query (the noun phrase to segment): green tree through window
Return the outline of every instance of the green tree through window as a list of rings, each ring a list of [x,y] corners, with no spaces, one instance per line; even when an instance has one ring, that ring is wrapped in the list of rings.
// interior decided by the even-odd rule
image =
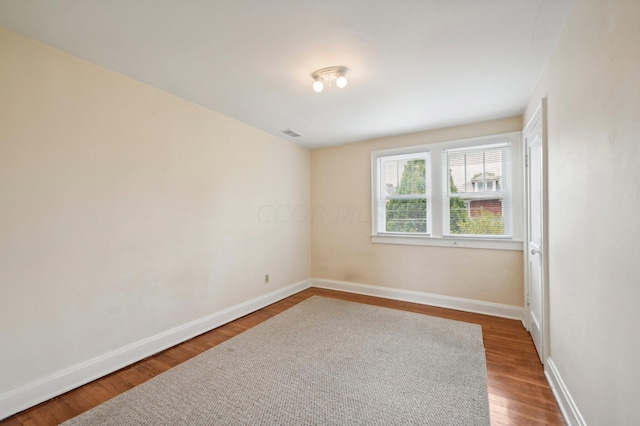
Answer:
[[[410,160],[406,163],[396,195],[412,195],[423,196],[426,198],[391,199],[386,202],[386,232],[427,233],[427,227],[426,176],[426,166],[424,158],[423,159]]]
[[[459,233],[463,234],[494,235],[504,235],[504,221],[501,216],[481,208],[477,212],[473,217],[468,217],[466,218],[458,224],[459,228]]]
[[[463,223],[468,217],[468,212],[467,207],[463,199],[459,197],[450,197],[449,201],[450,205],[449,207],[450,217],[450,234],[459,234],[463,233],[460,228],[461,223]],[[458,193],[458,190],[455,184],[454,184],[452,176],[450,172],[450,194]]]

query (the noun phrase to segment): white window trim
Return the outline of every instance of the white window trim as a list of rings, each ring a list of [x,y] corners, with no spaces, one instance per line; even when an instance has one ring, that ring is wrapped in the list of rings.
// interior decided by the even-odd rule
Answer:
[[[523,205],[524,201],[523,182],[524,178],[523,169],[523,154],[521,132],[509,133],[459,140],[441,142],[403,148],[372,151],[371,160],[372,185],[371,189],[372,213],[372,230],[371,239],[373,243],[451,247],[492,249],[505,250],[523,250]],[[497,237],[488,238],[473,236],[449,236],[443,235],[444,223],[443,219],[445,199],[448,203],[447,194],[444,193],[442,165],[442,151],[446,149],[464,148],[502,143],[506,141],[511,142],[512,156],[511,166],[512,186],[512,198],[513,232],[512,237]],[[430,198],[430,235],[412,235],[377,232],[377,226],[380,219],[377,204],[380,178],[377,160],[381,157],[419,153],[429,152],[431,165],[430,170],[430,185],[431,189]]]

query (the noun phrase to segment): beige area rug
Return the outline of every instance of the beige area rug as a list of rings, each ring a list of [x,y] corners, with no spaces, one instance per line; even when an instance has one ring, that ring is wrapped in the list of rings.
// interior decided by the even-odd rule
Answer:
[[[490,425],[486,378],[486,364],[480,326],[418,314],[315,296],[241,334],[65,423],[69,426],[84,425],[447,425]]]

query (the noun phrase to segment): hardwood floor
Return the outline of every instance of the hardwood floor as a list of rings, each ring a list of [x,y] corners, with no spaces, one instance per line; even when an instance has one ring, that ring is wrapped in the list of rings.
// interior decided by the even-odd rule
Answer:
[[[486,354],[488,377],[487,383],[492,425],[565,425],[562,416],[545,377],[530,337],[519,321],[505,319],[397,301],[315,288],[310,288],[274,304],[143,360],[123,369],[22,412],[0,422],[0,426],[17,425],[55,425],[88,410],[113,397],[268,319],[310,297],[316,295],[369,304],[478,324],[482,326]]]

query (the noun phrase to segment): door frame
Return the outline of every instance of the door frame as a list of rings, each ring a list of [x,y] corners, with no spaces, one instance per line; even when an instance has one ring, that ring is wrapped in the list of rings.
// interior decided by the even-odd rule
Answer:
[[[545,365],[550,353],[550,342],[549,287],[549,250],[548,227],[548,167],[547,114],[547,99],[543,97],[529,120],[522,133],[523,139],[524,186],[525,190],[524,203],[525,218],[524,231],[525,241],[523,242],[524,278],[525,289],[524,324],[528,332],[531,326],[530,321],[529,298],[530,291],[529,272],[529,259],[530,255],[528,244],[530,240],[529,229],[530,214],[529,205],[530,188],[528,165],[528,142],[527,137],[530,130],[541,120],[542,172],[542,224],[542,257],[541,273],[542,285],[541,289],[542,295],[542,347],[541,362]]]

